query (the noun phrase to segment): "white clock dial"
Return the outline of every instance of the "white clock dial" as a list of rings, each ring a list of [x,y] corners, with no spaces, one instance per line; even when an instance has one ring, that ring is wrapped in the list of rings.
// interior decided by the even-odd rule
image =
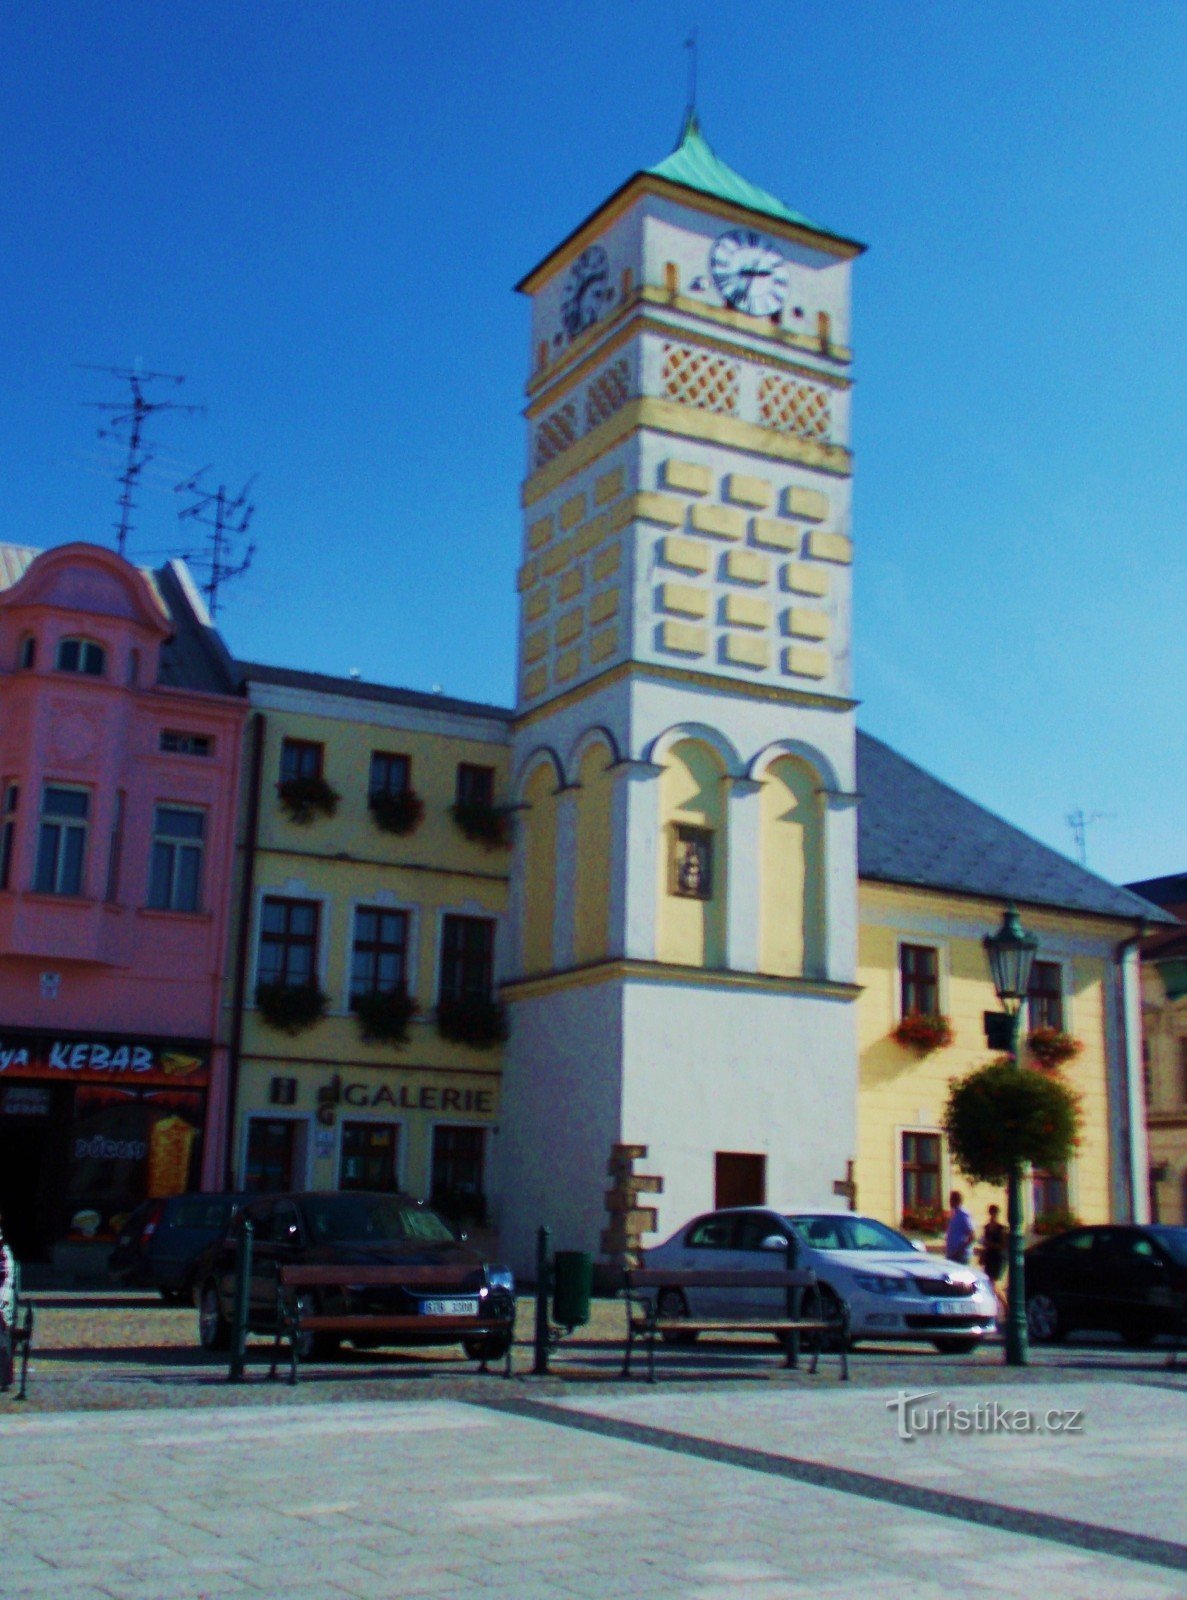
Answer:
[[[597,321],[610,297],[608,260],[605,250],[599,245],[592,245],[583,251],[572,266],[562,288],[561,320],[565,330],[571,339]]]
[[[726,304],[734,309],[753,316],[774,316],[781,310],[788,293],[788,266],[773,242],[752,230],[736,229],[721,235],[714,243],[710,256],[710,267],[714,283]]]

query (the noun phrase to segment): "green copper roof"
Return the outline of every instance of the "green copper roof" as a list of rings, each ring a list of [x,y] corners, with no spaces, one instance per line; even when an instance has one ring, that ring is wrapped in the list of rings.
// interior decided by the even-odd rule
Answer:
[[[778,199],[742,177],[717,157],[702,133],[695,112],[690,109],[686,114],[680,139],[675,149],[662,161],[648,169],[649,173],[686,187],[779,219],[815,228],[806,217],[789,209]]]

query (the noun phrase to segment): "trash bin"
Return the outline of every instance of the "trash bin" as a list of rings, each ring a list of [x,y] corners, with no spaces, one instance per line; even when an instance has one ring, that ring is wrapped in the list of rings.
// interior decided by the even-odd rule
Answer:
[[[593,1258],[590,1253],[577,1251],[557,1251],[554,1257],[553,1321],[560,1326],[570,1328],[585,1324],[589,1321],[593,1266]]]

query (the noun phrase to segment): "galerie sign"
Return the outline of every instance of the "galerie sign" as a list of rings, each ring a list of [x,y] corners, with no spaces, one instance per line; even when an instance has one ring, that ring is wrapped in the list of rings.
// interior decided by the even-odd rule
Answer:
[[[134,1036],[33,1034],[18,1030],[0,1031],[0,1078],[31,1078],[94,1082],[121,1082],[192,1087],[205,1086],[209,1075],[209,1048],[200,1042],[146,1039]]]

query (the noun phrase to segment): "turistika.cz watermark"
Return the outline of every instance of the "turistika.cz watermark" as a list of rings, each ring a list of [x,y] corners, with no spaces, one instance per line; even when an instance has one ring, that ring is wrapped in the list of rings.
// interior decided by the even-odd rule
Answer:
[[[1039,1410],[1013,1406],[994,1400],[962,1406],[949,1401],[934,1405],[927,1403],[938,1399],[940,1391],[909,1392],[900,1390],[896,1398],[886,1402],[887,1408],[898,1414],[897,1436],[906,1443],[921,1436],[1036,1435],[1074,1435],[1083,1433],[1084,1408],[1046,1408]]]

